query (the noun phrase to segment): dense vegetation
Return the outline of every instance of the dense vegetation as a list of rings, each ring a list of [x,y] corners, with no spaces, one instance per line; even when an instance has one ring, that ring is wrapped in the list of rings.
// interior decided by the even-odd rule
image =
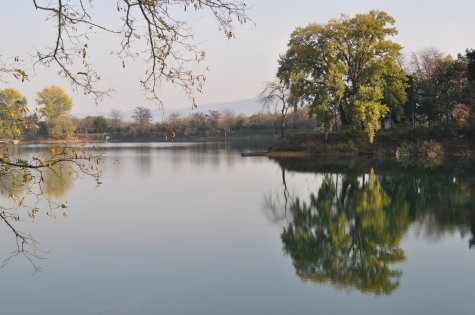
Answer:
[[[195,112],[188,116],[183,117],[177,113],[173,113],[162,122],[152,123],[148,120],[142,121],[136,118],[134,122],[129,122],[118,119],[104,119],[100,117],[87,117],[81,120],[77,120],[78,132],[86,132],[91,133],[105,131],[109,133],[113,139],[147,139],[164,141],[169,140],[175,140],[208,137],[227,137],[237,135],[262,134],[276,133],[280,127],[280,115],[270,112],[263,112],[248,116],[242,114],[236,115],[232,112],[227,110],[221,111],[217,111],[211,110],[206,113],[200,112]],[[316,126],[316,121],[308,117],[305,109],[298,109],[287,116],[287,127],[292,130],[313,130]],[[98,128],[98,120],[101,121],[101,128]]]
[[[372,11],[366,14],[359,14],[354,17],[345,16],[332,20],[326,24],[313,24],[298,28],[292,33],[286,53],[280,57],[277,78],[288,90],[287,98],[290,105],[306,107],[322,126],[326,134],[335,129],[364,130],[371,143],[377,130],[388,125],[401,127],[432,127],[438,125],[454,125],[461,129],[467,128],[473,121],[472,113],[475,108],[475,51],[470,49],[454,58],[435,49],[427,49],[414,53],[408,58],[401,55],[401,46],[388,38],[397,33],[394,19],[383,11]]]

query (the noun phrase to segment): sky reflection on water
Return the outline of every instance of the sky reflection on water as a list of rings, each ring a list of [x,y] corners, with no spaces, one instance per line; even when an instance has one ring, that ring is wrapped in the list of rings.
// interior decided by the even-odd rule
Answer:
[[[473,298],[475,264],[474,251],[469,249],[473,229],[475,186],[472,167],[441,169],[405,167],[372,163],[284,160],[277,161],[261,157],[241,159],[239,152],[258,146],[254,144],[237,146],[221,143],[167,147],[145,144],[111,148],[107,155],[112,166],[104,176],[100,188],[87,178],[78,180],[60,193],[70,206],[66,217],[39,216],[33,224],[27,220],[21,227],[28,230],[50,250],[45,259],[38,262],[45,271],[32,276],[31,265],[19,258],[12,261],[0,273],[1,314],[346,314],[471,314],[475,306]],[[2,258],[13,247],[6,229],[1,229]]]

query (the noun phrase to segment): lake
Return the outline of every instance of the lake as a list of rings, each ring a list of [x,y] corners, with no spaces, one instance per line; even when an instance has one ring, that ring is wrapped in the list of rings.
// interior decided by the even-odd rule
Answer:
[[[98,187],[91,177],[48,183],[47,195],[61,203],[67,203],[67,209],[41,210],[34,219],[24,214],[17,227],[32,234],[44,251],[32,262],[43,270],[35,273],[31,263],[22,256],[12,258],[0,272],[0,314],[7,314],[365,314],[473,314],[475,307],[475,164],[468,162],[446,164],[342,159],[338,158],[274,159],[263,157],[241,157],[239,152],[265,149],[271,143],[248,141],[225,143],[129,144],[106,144],[106,170]],[[4,223],[0,232],[1,258],[6,258],[15,248],[15,239]]]

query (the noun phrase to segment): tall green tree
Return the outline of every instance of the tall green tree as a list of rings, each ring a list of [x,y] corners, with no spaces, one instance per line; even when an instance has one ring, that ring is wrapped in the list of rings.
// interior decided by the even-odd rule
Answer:
[[[352,18],[345,16],[332,20],[325,24],[311,24],[305,27],[297,28],[291,35],[286,54],[279,59],[278,77],[290,86],[291,93],[296,96],[302,105],[308,105],[310,115],[315,115],[322,123],[323,128],[327,133],[338,123],[357,128],[362,126],[368,135],[370,142],[373,142],[379,120],[391,112],[398,112],[406,99],[407,76],[400,68],[396,60],[400,53],[402,47],[388,38],[397,34],[394,19],[385,12],[373,10],[366,14],[358,14]]]

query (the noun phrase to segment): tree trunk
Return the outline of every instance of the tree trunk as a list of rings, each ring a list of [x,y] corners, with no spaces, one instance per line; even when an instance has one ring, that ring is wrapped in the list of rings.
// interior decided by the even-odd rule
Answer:
[[[281,126],[281,137],[284,137],[285,123],[285,116],[282,117]]]

